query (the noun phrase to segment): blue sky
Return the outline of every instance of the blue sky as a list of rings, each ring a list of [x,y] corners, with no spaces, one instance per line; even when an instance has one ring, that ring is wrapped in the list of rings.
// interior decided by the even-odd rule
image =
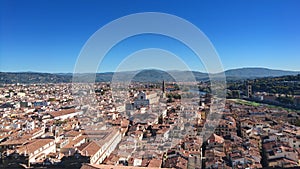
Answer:
[[[300,70],[300,1],[296,0],[235,0],[179,1],[154,1],[144,0],[120,1],[112,0],[106,1],[102,0],[74,1],[47,0],[31,1],[1,0],[0,5],[1,18],[0,33],[0,71],[73,72],[75,63],[81,49],[90,36],[103,26],[111,21],[123,16],[139,12],[162,12],[172,14],[185,19],[194,24],[206,34],[215,47],[223,64],[224,69],[244,67],[263,67],[287,70]],[[205,71],[202,65],[188,48],[175,40],[165,37],[153,35],[141,35],[124,40],[109,52],[99,67],[99,72],[114,71],[121,61],[133,52],[147,48],[160,48],[171,51],[180,57],[193,70]]]

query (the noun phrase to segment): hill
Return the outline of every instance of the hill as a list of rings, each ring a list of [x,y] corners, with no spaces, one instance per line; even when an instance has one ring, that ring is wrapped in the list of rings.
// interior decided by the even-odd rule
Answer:
[[[240,68],[238,69],[232,69],[225,71],[226,77],[241,78],[249,78],[251,79],[255,78],[268,77],[274,77],[290,75],[295,75],[300,74],[300,71],[293,71],[277,70],[265,68]]]
[[[134,77],[131,81],[144,82],[156,82],[164,80],[167,81],[175,81],[174,79],[182,81],[192,81],[195,79],[198,81],[205,81],[209,80],[207,72],[205,73],[194,71],[166,71],[151,69],[136,71],[118,72],[118,77],[121,81],[129,77]],[[71,73],[49,73],[27,72],[0,72],[0,83],[4,84],[7,83],[65,83],[72,82],[73,74]],[[225,71],[225,73],[227,80],[231,80],[252,79],[266,77],[276,77],[288,75],[295,75],[300,74],[300,71],[290,71],[276,70],[264,68],[242,68],[238,69],[233,69]],[[112,80],[114,73],[112,72],[105,73],[96,73],[96,82],[108,82]],[[87,77],[94,76],[94,74],[80,74],[77,76]]]

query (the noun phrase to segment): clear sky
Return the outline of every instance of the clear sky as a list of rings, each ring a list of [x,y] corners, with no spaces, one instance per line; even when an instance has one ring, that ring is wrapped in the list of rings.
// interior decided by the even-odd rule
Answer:
[[[0,71],[14,71],[63,72],[73,72],[75,63],[81,49],[90,36],[103,26],[113,20],[126,15],[141,12],[162,12],[176,15],[191,22],[204,32],[214,45],[219,55],[225,69],[245,67],[262,67],[287,70],[300,70],[300,1],[296,0],[209,0],[180,1],[174,0],[170,1],[164,0],[159,1],[141,0],[73,0],[39,0],[35,1],[29,0],[0,0],[1,19],[0,32]],[[191,69],[205,71],[193,58],[193,54],[187,47],[172,39],[154,35],[142,35],[127,39],[121,42],[108,54],[100,65],[99,72],[113,71],[124,58],[134,52],[146,48],[160,48],[171,51],[184,60]]]

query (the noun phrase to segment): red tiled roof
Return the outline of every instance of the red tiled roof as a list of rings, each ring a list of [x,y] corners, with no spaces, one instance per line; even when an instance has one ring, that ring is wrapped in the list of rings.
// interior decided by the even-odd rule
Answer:
[[[149,162],[148,167],[153,167],[160,168],[162,164],[162,160],[158,159],[153,159]]]
[[[32,142],[24,145],[18,149],[18,152],[21,153],[25,153],[25,152],[29,154],[29,153],[33,153],[35,151],[39,149],[47,144],[48,144],[53,141],[55,140],[53,139],[37,139]]]
[[[70,113],[74,113],[77,111],[73,108],[71,109],[62,110],[58,111],[51,112],[47,113],[54,117],[58,117],[63,115],[72,114]]]
[[[78,150],[80,150],[82,155],[87,156],[92,156],[97,153],[100,148],[101,148],[96,142],[92,141],[86,144],[82,144],[84,145],[78,147]]]
[[[159,169],[156,167],[143,167],[127,166],[123,166],[117,165],[119,166],[109,165],[105,165],[89,164],[82,164],[84,165],[80,168],[83,169]]]

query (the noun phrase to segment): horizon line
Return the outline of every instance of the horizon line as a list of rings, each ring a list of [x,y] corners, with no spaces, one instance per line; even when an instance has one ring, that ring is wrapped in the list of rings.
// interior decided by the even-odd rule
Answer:
[[[206,73],[208,74],[209,73],[204,71],[198,70],[164,70],[152,68],[149,68],[145,69],[133,70],[115,71],[110,71],[92,72],[88,72],[78,73],[81,74],[85,74],[102,73],[109,73],[126,72],[133,72],[147,70],[158,70],[167,72],[174,71],[189,71],[193,72]],[[222,72],[212,73],[210,74],[216,74],[225,72],[230,70],[245,69],[265,69],[279,71],[285,71],[296,72],[300,72],[300,70],[291,70],[281,69],[265,67],[253,67],[249,66],[251,67],[239,67],[227,69]],[[38,73],[55,74],[74,74],[74,72],[54,72],[36,71],[30,71],[32,70],[24,71],[4,71],[0,70],[1,73]]]

